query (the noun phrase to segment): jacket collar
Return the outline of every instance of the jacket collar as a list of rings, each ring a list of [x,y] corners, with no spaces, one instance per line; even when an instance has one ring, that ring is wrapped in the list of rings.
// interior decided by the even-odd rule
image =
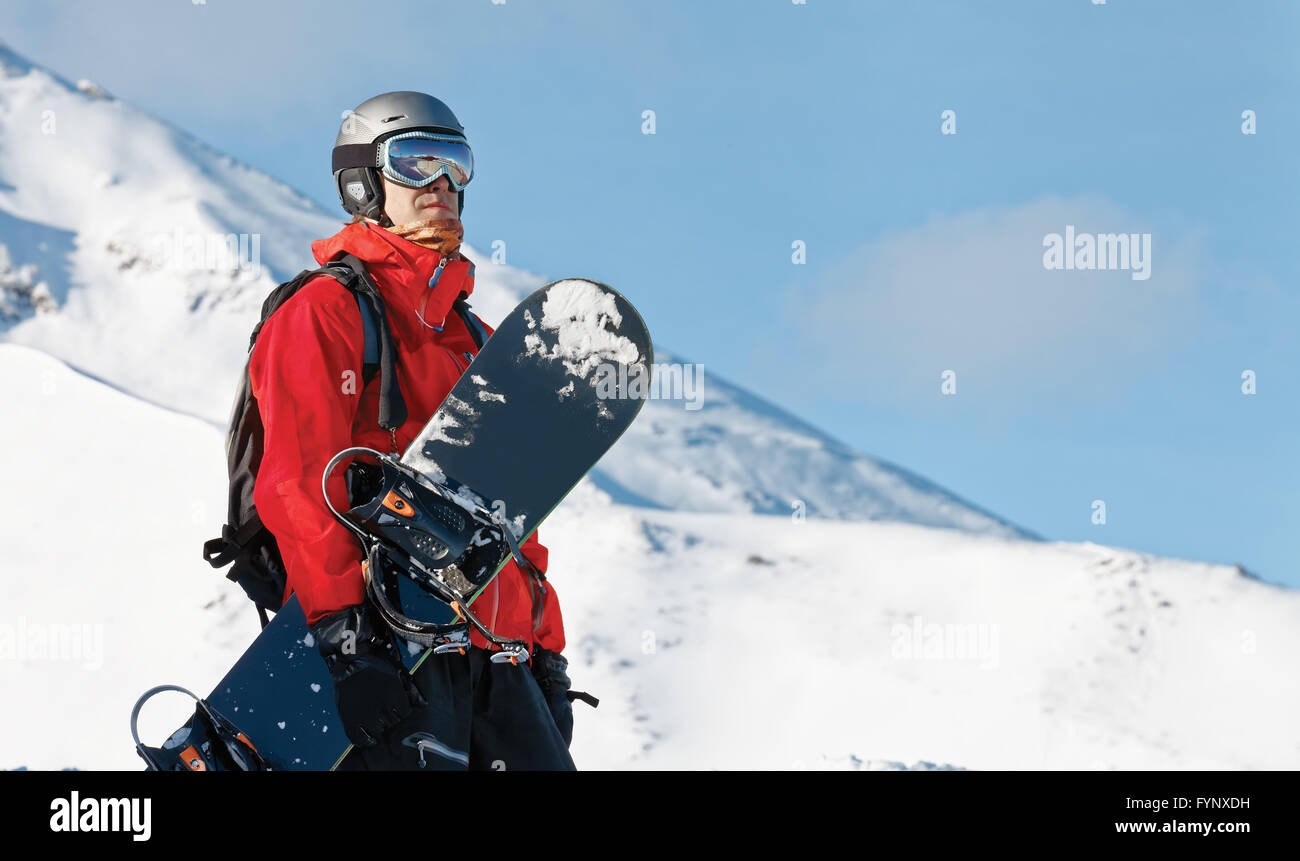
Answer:
[[[474,285],[473,266],[469,261],[448,259],[440,274],[437,269],[444,258],[438,252],[410,242],[374,224],[359,222],[348,224],[333,237],[312,242],[312,251],[318,263],[322,265],[344,254],[350,253],[363,261],[389,307],[389,313],[415,313],[416,309],[427,308],[423,318],[430,325],[440,328],[457,297],[462,293],[472,294]],[[425,306],[426,295],[436,274],[437,280]]]

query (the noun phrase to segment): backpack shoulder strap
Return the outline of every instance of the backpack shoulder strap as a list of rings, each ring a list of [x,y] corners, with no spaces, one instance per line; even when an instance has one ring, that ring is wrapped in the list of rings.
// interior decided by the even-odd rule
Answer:
[[[453,304],[453,308],[463,321],[475,344],[477,349],[481,350],[489,336],[483,324],[471,310],[469,305],[465,300],[466,295],[463,291]]]
[[[357,302],[363,328],[363,380],[367,383],[371,381],[379,370],[379,333],[372,306],[367,300],[362,290],[356,289],[355,283],[358,272],[348,266],[332,262],[308,274],[312,275],[323,274],[333,277],[352,293]]]
[[[379,335],[371,306],[361,292],[355,290],[353,294],[356,298],[362,321],[364,338],[363,359],[363,376],[366,382],[370,381],[379,369]]]
[[[315,270],[305,270],[272,292],[263,305],[261,319],[250,339],[250,350],[267,318],[312,278],[318,275],[329,275],[354,294],[357,301],[363,328],[363,380],[367,383],[377,375],[380,379],[379,408],[379,425],[392,433],[406,421],[407,409],[398,385],[395,368],[395,352],[387,322],[386,310],[381,295],[366,273],[364,263],[353,255],[347,254]]]
[[[351,271],[352,277],[343,283],[356,294],[364,328],[367,335],[364,361],[369,362],[372,354],[377,365],[380,383],[378,419],[381,427],[393,433],[407,420],[407,408],[398,386],[396,370],[396,352],[388,324],[385,306],[381,295],[366,272],[364,263],[353,255],[347,253],[331,263],[336,266],[340,265]],[[375,338],[368,337],[373,331]]]

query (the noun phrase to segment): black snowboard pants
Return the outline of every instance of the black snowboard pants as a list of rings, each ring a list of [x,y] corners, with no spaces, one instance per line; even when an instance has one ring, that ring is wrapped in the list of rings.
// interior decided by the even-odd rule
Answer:
[[[339,770],[572,770],[576,768],[543,693],[527,664],[492,663],[491,652],[473,646],[464,654],[430,655],[417,670],[413,678],[428,703],[391,730],[374,747],[353,749]]]

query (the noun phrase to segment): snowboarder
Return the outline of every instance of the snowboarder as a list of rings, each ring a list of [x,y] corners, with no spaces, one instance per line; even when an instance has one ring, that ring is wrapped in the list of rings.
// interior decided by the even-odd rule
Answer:
[[[378,423],[378,382],[362,380],[363,325],[355,297],[332,277],[316,276],[266,319],[251,356],[248,373],[264,427],[264,448],[255,486],[256,511],[276,539],[288,576],[288,590],[297,595],[318,648],[330,670],[336,703],[346,734],[357,747],[344,767],[386,769],[422,767],[445,769],[571,769],[572,716],[562,619],[554,588],[509,562],[473,608],[499,636],[524,640],[533,648],[530,666],[491,661],[491,644],[475,631],[467,652],[430,656],[412,679],[398,660],[399,642],[364,597],[361,551],[355,539],[329,512],[320,488],[323,468],[336,452],[353,445],[400,453],[418,433],[478,351],[467,322],[451,310],[455,301],[474,292],[474,265],[460,252],[465,188],[474,174],[473,158],[463,127],[445,103],[424,93],[401,91],[372,97],[345,116],[333,149],[333,170],[340,201],[354,219],[334,236],[313,243],[313,254],[322,265],[347,253],[361,259],[384,299],[396,357],[397,381],[407,408],[407,419],[395,431],[384,431]],[[544,573],[548,551],[533,535],[521,548],[525,558]],[[327,489],[337,508],[346,506],[348,491],[341,473]]]

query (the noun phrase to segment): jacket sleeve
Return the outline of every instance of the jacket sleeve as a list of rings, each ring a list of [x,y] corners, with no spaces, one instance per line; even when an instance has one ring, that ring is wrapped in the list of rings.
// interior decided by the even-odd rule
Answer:
[[[542,648],[558,653],[563,652],[566,644],[563,623],[559,601],[553,582],[549,578],[545,583],[545,594],[540,597],[541,605],[541,621],[534,634],[535,643]]]
[[[264,429],[264,449],[255,486],[254,502],[262,522],[276,537],[286,568],[289,589],[298,596],[309,625],[335,611],[362,601],[364,593],[359,542],[326,509],[320,481],[331,456],[349,445],[363,385],[361,365],[364,341],[361,319],[352,296],[326,276],[327,283],[307,284],[267,320],[260,332],[248,368]],[[348,506],[342,464],[329,485],[330,498],[340,511]]]
[[[536,646],[555,652],[562,652],[565,646],[564,629],[558,600],[553,583],[549,578],[540,584],[530,575],[520,571],[520,577],[528,585],[530,610],[533,619],[532,638]],[[546,574],[549,558],[549,551],[538,539],[538,531],[520,547],[525,557]]]
[[[519,639],[557,651],[563,648],[563,629],[558,617],[558,604],[553,613],[549,613],[543,594],[532,575],[522,571],[513,560],[508,560],[489,587],[473,606],[476,613],[498,636]],[[534,533],[520,548],[525,557],[542,572],[546,572],[549,553]],[[546,629],[548,625],[557,625],[559,630],[559,647],[538,641],[538,632]],[[471,643],[482,648],[493,648],[477,630],[470,630]],[[552,632],[549,643],[553,643],[557,640]],[[546,591],[551,591],[548,581]]]

